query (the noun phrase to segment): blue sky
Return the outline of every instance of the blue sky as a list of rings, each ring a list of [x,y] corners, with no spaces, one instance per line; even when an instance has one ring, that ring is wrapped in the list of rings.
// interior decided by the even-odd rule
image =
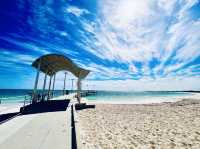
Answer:
[[[117,90],[178,90],[189,89],[200,90],[200,0],[139,0],[47,0],[0,0],[0,88],[32,88],[35,76],[35,70],[31,66],[32,61],[42,55],[50,53],[60,53],[69,57],[79,65],[92,71],[83,84],[85,88],[87,83],[96,89]],[[56,88],[61,88],[64,75],[61,71],[57,76]],[[43,73],[39,79],[43,80]],[[68,79],[73,78],[69,74]]]

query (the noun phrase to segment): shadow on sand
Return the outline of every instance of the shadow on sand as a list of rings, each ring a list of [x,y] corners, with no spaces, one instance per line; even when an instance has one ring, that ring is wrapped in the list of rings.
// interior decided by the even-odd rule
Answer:
[[[43,113],[48,112],[66,111],[67,107],[68,107],[70,100],[50,100],[48,101],[40,102],[26,106],[25,107],[20,109],[20,111],[22,115],[31,114]]]
[[[11,119],[21,114],[19,113],[21,112],[16,112],[12,113],[8,113],[0,115],[0,124],[2,124],[2,123]]]
[[[82,103],[80,104],[76,104],[75,107],[76,110],[82,110],[84,109],[93,108],[91,109],[95,108],[95,105],[87,105],[86,103]]]
[[[0,115],[0,124],[1,124],[19,115],[35,114],[48,112],[65,111],[66,111],[67,108],[69,104],[70,100],[50,100],[48,101],[40,102],[22,107],[20,108],[20,112],[10,113],[8,113]]]

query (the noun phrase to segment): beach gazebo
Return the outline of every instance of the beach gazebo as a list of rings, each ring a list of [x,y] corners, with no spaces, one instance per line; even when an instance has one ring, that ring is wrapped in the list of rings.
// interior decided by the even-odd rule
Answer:
[[[37,71],[34,88],[33,91],[32,99],[32,103],[33,103],[37,102],[38,98],[37,89],[40,72],[42,72],[45,74],[43,88],[43,93],[44,93],[46,85],[46,80],[48,75],[50,77],[49,86],[47,96],[49,97],[47,98],[48,100],[51,96],[51,90],[52,92],[54,90],[55,84],[56,73],[60,71],[68,71],[78,78],[77,85],[77,98],[79,103],[80,103],[81,93],[81,80],[85,78],[89,73],[91,71],[82,68],[77,65],[71,60],[67,57],[63,55],[57,54],[46,54],[48,55],[44,55],[35,60],[32,64],[33,67],[37,69]],[[65,89],[66,74],[65,72],[64,89]],[[53,83],[52,81],[53,78]]]

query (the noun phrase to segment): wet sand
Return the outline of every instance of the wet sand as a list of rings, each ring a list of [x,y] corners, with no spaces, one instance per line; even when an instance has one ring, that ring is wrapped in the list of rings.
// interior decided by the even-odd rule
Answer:
[[[93,109],[86,109],[77,111],[78,124],[80,133],[80,144],[83,149],[132,149],[136,148],[147,149],[155,148],[164,149],[178,149],[185,148],[200,149],[200,101],[196,100],[184,100],[179,102],[171,103],[148,104],[144,105],[140,104],[139,105],[129,104],[96,104],[96,107]]]

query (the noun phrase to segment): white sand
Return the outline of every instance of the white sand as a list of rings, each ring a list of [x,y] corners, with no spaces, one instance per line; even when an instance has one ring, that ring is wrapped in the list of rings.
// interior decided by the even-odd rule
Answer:
[[[21,108],[23,104],[21,103],[16,103],[14,104],[0,104],[0,115],[3,114],[10,113],[19,112],[20,110],[20,106]]]
[[[96,109],[85,109],[77,112],[79,128],[80,132],[80,137],[81,145],[83,149],[110,149],[114,148],[118,149],[135,148],[147,149],[152,148],[164,149],[173,148],[179,149],[183,148],[200,149],[200,104],[199,100],[185,100],[174,103],[167,103],[139,105],[113,104],[96,104]]]

